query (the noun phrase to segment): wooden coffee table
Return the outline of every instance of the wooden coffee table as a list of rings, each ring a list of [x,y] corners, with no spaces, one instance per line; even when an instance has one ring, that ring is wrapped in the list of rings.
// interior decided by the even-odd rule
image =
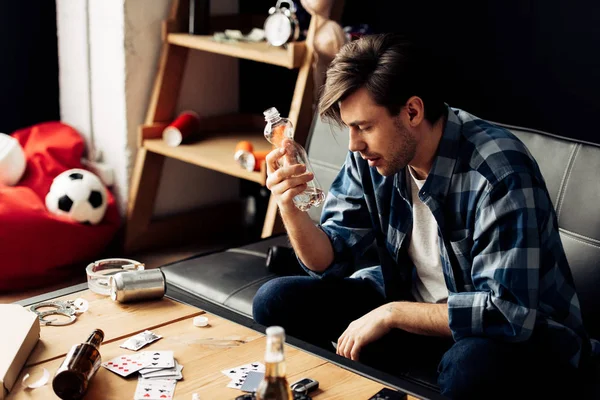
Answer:
[[[38,389],[24,389],[19,382],[26,373],[30,373],[32,380],[41,375],[44,367],[53,375],[72,345],[83,342],[94,328],[100,328],[105,332],[105,338],[100,350],[103,361],[132,351],[119,347],[127,338],[145,330],[151,330],[163,338],[139,350],[172,350],[177,360],[183,367],[183,379],[177,382],[174,399],[191,399],[193,393],[198,393],[201,399],[233,399],[244,392],[226,387],[230,380],[221,370],[264,359],[265,338],[262,333],[188,305],[166,298],[154,301],[126,304],[117,303],[104,296],[85,290],[56,298],[66,300],[81,297],[89,301],[89,310],[79,316],[73,324],[66,326],[42,326],[40,340],[29,358],[8,398],[16,400],[25,399],[58,399],[51,387],[51,382]],[[310,395],[315,399],[367,399],[381,389],[384,385],[336,365],[293,346],[286,346],[287,373],[290,383],[305,377],[310,377],[319,381],[320,389]],[[86,399],[132,399],[137,385],[137,372],[125,379],[100,366],[87,392]],[[204,314],[209,320],[209,326],[200,328],[193,325],[193,317]]]

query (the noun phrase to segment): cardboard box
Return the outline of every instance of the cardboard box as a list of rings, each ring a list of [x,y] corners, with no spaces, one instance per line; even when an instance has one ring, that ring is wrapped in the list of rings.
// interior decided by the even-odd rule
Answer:
[[[0,304],[0,317],[7,325],[10,324],[10,328],[0,328],[0,400],[4,400],[13,387],[17,378],[40,337],[40,324],[37,314],[33,313],[22,306],[15,304]]]

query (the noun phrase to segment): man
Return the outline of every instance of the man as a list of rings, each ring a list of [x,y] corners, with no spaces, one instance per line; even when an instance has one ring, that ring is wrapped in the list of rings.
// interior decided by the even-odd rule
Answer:
[[[262,286],[254,300],[254,318],[263,325],[283,325],[289,334],[325,347],[336,341],[337,354],[401,373],[433,360],[438,366],[438,383],[443,394],[453,398],[520,397],[515,385],[523,385],[539,396],[546,387],[555,395],[563,382],[566,390],[590,354],[590,341],[583,327],[577,294],[559,236],[555,213],[539,168],[523,144],[509,132],[465,112],[445,106],[438,92],[439,67],[426,58],[426,53],[393,34],[367,36],[346,45],[330,65],[319,105],[320,115],[346,125],[349,131],[349,154],[328,195],[319,226],[293,205],[292,198],[303,191],[312,177],[301,164],[279,168],[277,162],[286,152],[276,149],[267,156],[268,186],[275,198],[295,252],[310,276],[277,278]],[[359,269],[375,243],[381,265]]]

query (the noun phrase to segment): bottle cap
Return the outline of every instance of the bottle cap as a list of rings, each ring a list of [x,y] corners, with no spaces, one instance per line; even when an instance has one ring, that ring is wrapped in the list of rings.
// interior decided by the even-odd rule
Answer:
[[[194,326],[200,327],[204,327],[208,325],[208,318],[203,316],[198,316],[194,318],[193,321]]]
[[[284,328],[280,326],[271,326],[266,329],[266,335],[269,336],[283,336],[285,331],[284,332]]]
[[[279,116],[279,112],[276,107],[271,107],[269,108],[263,112],[264,115],[266,120]]]

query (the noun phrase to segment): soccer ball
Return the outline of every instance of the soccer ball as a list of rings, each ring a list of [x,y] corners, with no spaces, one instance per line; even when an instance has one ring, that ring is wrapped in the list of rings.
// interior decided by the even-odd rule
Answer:
[[[82,223],[96,225],[103,219],[107,206],[107,190],[99,178],[94,174],[86,170],[80,169],[70,169],[60,174],[54,178],[49,191],[45,199],[47,209],[54,214],[67,216],[73,220]]]

